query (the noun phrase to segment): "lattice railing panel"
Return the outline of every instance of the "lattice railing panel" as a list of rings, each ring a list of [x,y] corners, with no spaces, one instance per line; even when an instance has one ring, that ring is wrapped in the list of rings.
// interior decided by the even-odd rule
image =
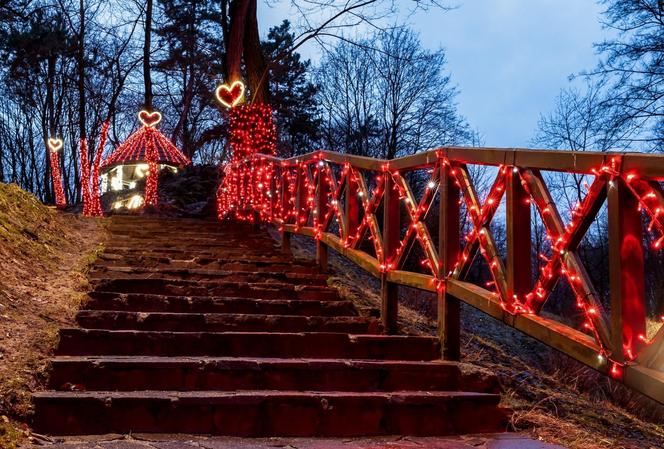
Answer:
[[[277,224],[284,233],[300,233],[318,240],[317,249],[331,247],[382,280],[384,291],[394,292],[391,286],[404,285],[437,293],[444,318],[447,299],[458,298],[664,403],[664,326],[652,326],[653,314],[646,315],[644,277],[644,243],[648,241],[659,259],[664,242],[664,156],[521,150],[445,148],[390,161],[321,152],[286,160],[261,155],[226,168],[219,194],[219,216]],[[580,253],[591,226],[599,220],[606,221],[610,273],[609,298],[602,301]],[[552,193],[553,178],[543,172],[573,177],[576,187],[584,185],[577,204],[567,211]],[[574,296],[574,308],[568,314],[583,318],[576,322],[543,311],[546,305],[558,298],[553,292],[566,288]],[[383,319],[388,330],[395,326],[396,295],[384,292]],[[473,269],[487,269],[488,282],[480,282]],[[451,332],[448,323],[440,326],[442,339]],[[420,258],[417,268],[408,258]],[[533,235],[547,238],[533,241]]]

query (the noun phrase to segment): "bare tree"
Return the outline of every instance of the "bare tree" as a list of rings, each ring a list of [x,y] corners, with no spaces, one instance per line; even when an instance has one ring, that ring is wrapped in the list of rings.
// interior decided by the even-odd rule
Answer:
[[[370,38],[355,43],[343,41],[322,59],[316,80],[320,87],[320,100],[323,116],[325,144],[334,149],[389,159],[444,145],[469,143],[475,137],[465,120],[457,113],[455,99],[457,92],[445,70],[445,55],[443,50],[431,52],[423,49],[416,34],[405,28],[394,27],[377,33]]]

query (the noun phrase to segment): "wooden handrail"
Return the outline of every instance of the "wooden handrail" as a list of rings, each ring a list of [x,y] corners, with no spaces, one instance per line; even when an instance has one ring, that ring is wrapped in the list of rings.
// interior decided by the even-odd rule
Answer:
[[[664,193],[658,181],[664,180],[664,155],[520,149],[445,147],[388,161],[325,151],[319,151],[288,159],[262,155],[229,164],[218,194],[218,216],[271,223],[280,227],[287,247],[290,233],[304,235],[316,240],[317,262],[325,269],[329,247],[381,280],[381,315],[386,331],[397,332],[399,285],[435,292],[438,299],[439,334],[445,359],[459,358],[459,300],[466,303],[663,403],[664,393],[664,327],[648,340],[646,326],[642,213],[648,217],[656,248],[664,246]],[[602,302],[578,252],[580,243],[608,198],[611,316],[603,310]],[[543,173],[549,171],[586,175],[594,179],[584,199],[572,213],[573,220],[566,224],[548,188]],[[577,301],[576,313],[584,319],[580,327],[549,314],[543,316],[542,309],[559,279],[566,280]],[[537,212],[550,239],[550,255],[533,282],[531,255],[531,212]],[[496,178],[488,192],[477,192],[471,174],[471,166],[493,166]],[[470,283],[467,275],[476,258],[480,258],[490,274],[490,285]],[[504,212],[506,259],[500,254],[491,226]],[[420,268],[408,264],[407,253],[414,248],[422,254]],[[431,229],[427,219],[429,211],[438,210],[438,229]],[[461,207],[471,228],[461,240]],[[418,184],[410,186],[408,172],[421,173],[409,178]],[[505,209],[498,207],[505,198]]]

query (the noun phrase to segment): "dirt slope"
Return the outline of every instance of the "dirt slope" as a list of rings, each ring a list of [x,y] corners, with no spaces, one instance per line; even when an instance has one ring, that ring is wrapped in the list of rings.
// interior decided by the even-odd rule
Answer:
[[[83,297],[85,282],[84,270],[93,259],[102,231],[97,220],[80,218],[45,206],[34,197],[15,186],[0,183],[0,448],[13,447],[17,441],[26,438],[25,425],[16,423],[29,421],[31,412],[30,393],[41,388],[47,368],[46,358],[56,343],[57,329],[73,321],[74,313]]]

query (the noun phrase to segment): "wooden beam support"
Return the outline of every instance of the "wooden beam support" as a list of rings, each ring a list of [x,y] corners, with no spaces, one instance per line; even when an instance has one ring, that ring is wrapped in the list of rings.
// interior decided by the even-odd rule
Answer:
[[[645,289],[644,266],[643,233],[641,215],[638,201],[629,190],[622,179],[618,178],[608,183],[609,243],[609,256],[611,307],[611,333],[612,359],[622,362],[632,360],[642,346],[646,333]]]
[[[441,160],[439,183],[439,223],[438,256],[440,261],[437,276],[438,282],[442,283],[437,286],[437,303],[438,335],[441,345],[443,359],[451,360],[460,360],[460,300],[447,292],[447,282],[448,274],[454,267],[459,257],[460,251],[460,191],[451,176],[449,166]]]
[[[525,296],[531,291],[532,283],[531,238],[531,217],[530,196],[522,184],[518,168],[508,167],[506,189],[506,215],[507,261],[506,267],[507,285],[507,301],[509,305],[515,301],[526,302]]]
[[[298,226],[306,226],[307,222],[307,199],[306,184],[308,167],[306,165],[302,165],[297,169],[296,182],[295,211],[295,224]]]
[[[347,179],[345,185],[345,195],[344,210],[345,230],[346,234],[342,237],[348,242],[356,236],[360,223],[360,210],[361,206],[359,196],[358,198],[359,188],[358,181],[353,178],[352,168],[348,165]]]
[[[398,298],[398,284],[388,281],[388,271],[394,267],[389,266],[397,256],[397,250],[400,244],[400,204],[399,193],[391,176],[386,173],[383,212],[383,247],[385,259],[383,263],[384,267],[381,278],[381,316],[385,332],[389,334],[397,332]]]
[[[328,212],[329,208],[329,196],[330,190],[329,183],[325,181],[326,172],[328,168],[322,161],[318,164],[317,192],[316,201],[316,206],[314,212],[314,224],[317,228],[316,241],[316,262],[322,272],[328,271],[328,247],[322,240],[322,234],[326,231],[324,223],[324,219]]]

